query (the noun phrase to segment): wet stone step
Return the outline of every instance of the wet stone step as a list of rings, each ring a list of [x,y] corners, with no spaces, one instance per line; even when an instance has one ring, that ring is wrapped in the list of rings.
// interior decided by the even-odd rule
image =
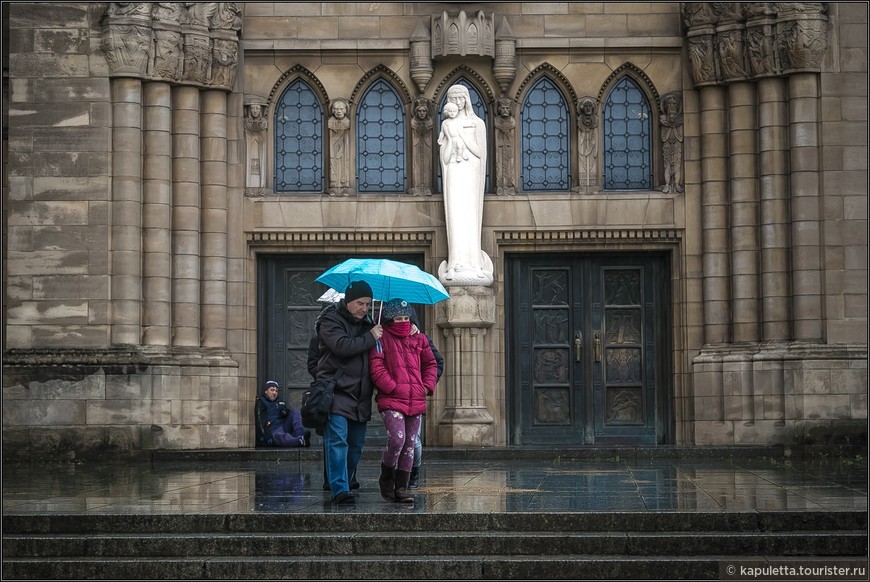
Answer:
[[[391,579],[474,579],[486,580],[525,579],[547,580],[570,579],[718,579],[720,556],[683,557],[679,556],[646,557],[583,555],[559,556],[551,557],[513,556],[408,557],[314,558],[237,558],[131,559],[106,561],[98,558],[39,561],[19,559],[4,560],[4,576],[21,579],[254,579],[287,579],[291,572],[293,579]]]
[[[808,531],[771,533],[691,532],[647,533],[643,532],[600,532],[578,533],[552,532],[428,532],[393,534],[382,533],[216,534],[110,535],[5,535],[3,541],[3,555],[8,558],[21,557],[102,557],[106,558],[212,556],[366,556],[389,555],[423,556],[505,555],[618,554],[641,556],[672,555],[863,555],[867,548],[867,533],[859,531]]]
[[[473,531],[500,532],[685,532],[742,532],[866,530],[868,519],[867,511],[721,512],[655,512],[509,513],[371,513],[352,510],[343,513],[260,514],[8,514],[3,516],[2,522],[4,534],[39,533],[91,533],[95,534],[152,533],[210,533],[327,532],[448,532]]]

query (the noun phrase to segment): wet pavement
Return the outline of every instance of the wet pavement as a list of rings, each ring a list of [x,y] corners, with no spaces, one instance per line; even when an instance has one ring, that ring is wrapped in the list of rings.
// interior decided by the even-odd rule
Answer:
[[[379,462],[373,457],[363,459],[358,477],[361,485],[355,505],[332,506],[329,493],[322,490],[322,466],[319,460],[168,460],[122,464],[115,463],[47,464],[4,463],[2,481],[3,515],[53,513],[73,514],[252,513],[316,513],[339,512],[382,513],[404,512],[445,513],[539,512],[664,512],[867,511],[867,457],[846,458],[779,459],[765,458],[723,460],[706,458],[651,459],[567,460],[552,458],[541,460],[424,460],[419,487],[411,491],[418,499],[412,507],[384,501],[378,493]]]

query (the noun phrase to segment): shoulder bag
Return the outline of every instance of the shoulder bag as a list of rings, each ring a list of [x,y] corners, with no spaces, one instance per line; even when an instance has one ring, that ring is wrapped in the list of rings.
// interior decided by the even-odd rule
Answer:
[[[344,364],[342,364],[332,379],[326,380],[316,380],[311,383],[309,389],[302,394],[300,411],[303,427],[311,429],[323,429],[329,416],[334,396],[334,389],[344,370]]]

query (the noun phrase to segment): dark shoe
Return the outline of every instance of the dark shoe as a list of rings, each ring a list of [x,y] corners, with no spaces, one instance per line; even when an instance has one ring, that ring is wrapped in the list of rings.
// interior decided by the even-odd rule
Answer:
[[[326,482],[325,481],[322,485],[322,490],[325,491],[330,491],[330,485]]]
[[[378,480],[381,496],[388,501],[395,501],[395,495],[394,491],[395,487],[395,479],[394,468],[381,463],[381,473]]]
[[[350,481],[350,488],[351,490],[355,490],[360,489],[360,484],[355,478]]]
[[[398,470],[395,473],[395,486],[394,493],[396,502],[405,503],[414,503],[416,499],[412,496],[407,494],[406,489],[407,489],[410,477],[410,472],[406,471]]]
[[[347,492],[342,492],[335,496],[333,500],[333,504],[353,504],[356,502],[356,498],[354,494],[349,491],[345,491]]]
[[[419,467],[412,467],[410,474],[409,482],[408,487],[411,488],[418,488],[419,471]]]

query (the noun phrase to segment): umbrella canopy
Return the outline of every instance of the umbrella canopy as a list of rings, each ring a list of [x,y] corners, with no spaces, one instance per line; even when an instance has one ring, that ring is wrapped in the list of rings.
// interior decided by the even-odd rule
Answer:
[[[372,287],[373,299],[381,301],[400,298],[412,303],[433,304],[449,298],[449,294],[437,278],[414,265],[388,259],[349,259],[325,271],[315,280],[335,289],[345,289],[350,282],[362,279]]]

